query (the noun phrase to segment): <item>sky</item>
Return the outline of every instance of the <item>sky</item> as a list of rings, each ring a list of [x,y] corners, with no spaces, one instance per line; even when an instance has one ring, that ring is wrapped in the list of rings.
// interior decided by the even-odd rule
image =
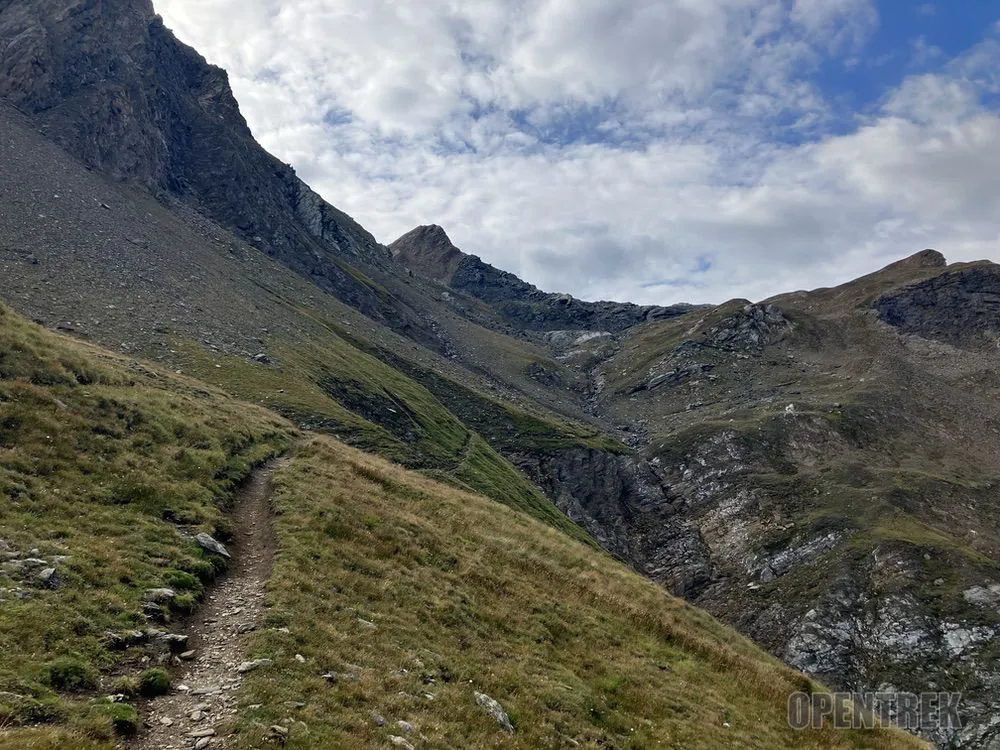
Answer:
[[[468,0],[154,0],[158,11],[179,38],[225,69],[255,137],[335,206],[349,213],[386,244],[419,224],[440,224],[458,247],[549,291],[648,304],[707,303],[736,298],[763,299],[778,293],[842,283],[926,248],[937,248],[951,260],[1000,259],[1000,0]]]

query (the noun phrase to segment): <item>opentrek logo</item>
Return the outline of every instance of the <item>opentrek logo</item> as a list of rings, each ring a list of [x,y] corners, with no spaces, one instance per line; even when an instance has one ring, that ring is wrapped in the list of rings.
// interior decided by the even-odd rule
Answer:
[[[961,694],[944,692],[928,693],[879,692],[867,693],[811,693],[797,692],[788,698],[788,724],[795,730],[831,726],[836,729],[873,729],[879,727],[894,727],[911,731],[942,729],[958,729],[962,727],[960,712]]]

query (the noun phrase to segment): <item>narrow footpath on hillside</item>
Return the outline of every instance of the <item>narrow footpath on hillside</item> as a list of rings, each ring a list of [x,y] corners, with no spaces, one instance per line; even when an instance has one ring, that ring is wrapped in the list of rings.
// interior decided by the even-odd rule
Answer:
[[[236,493],[232,518],[235,533],[228,549],[232,557],[229,571],[209,591],[205,601],[189,620],[184,633],[190,636],[188,647],[195,653],[175,672],[172,692],[150,702],[143,714],[146,727],[128,746],[132,750],[218,750],[228,747],[228,730],[237,712],[237,692],[243,683],[239,667],[246,662],[246,634],[263,626],[265,589],[270,576],[276,542],[271,521],[270,499],[274,471],[284,460],[276,459],[257,469]]]

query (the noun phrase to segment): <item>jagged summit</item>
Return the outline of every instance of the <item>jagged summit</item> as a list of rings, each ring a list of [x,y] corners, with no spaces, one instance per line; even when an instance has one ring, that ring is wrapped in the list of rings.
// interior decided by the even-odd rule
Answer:
[[[389,245],[390,250],[395,258],[420,275],[443,284],[449,285],[460,263],[468,256],[454,245],[444,229],[440,225],[432,224],[419,226],[405,234]]]

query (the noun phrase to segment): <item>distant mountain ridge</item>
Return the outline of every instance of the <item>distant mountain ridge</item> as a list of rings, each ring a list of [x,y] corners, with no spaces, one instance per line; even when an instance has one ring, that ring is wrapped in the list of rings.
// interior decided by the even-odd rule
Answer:
[[[696,306],[683,304],[668,307],[658,306],[641,306],[630,303],[580,301],[567,294],[546,293],[512,274],[489,265],[476,256],[464,253],[453,244],[444,229],[436,225],[418,226],[389,245],[394,257],[416,273],[458,292],[467,294],[496,308],[505,320],[516,327],[531,331],[577,330],[619,332],[639,324],[671,318],[691,312]]]

